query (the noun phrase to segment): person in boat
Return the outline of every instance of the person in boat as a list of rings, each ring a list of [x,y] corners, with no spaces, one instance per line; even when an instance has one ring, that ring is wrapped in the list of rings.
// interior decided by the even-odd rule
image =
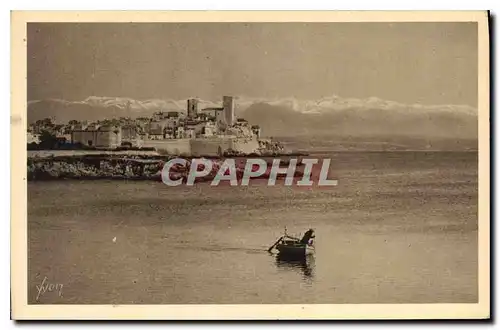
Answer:
[[[315,238],[314,231],[313,229],[309,229],[303,236],[301,240],[300,241],[301,244],[309,244],[311,239]]]

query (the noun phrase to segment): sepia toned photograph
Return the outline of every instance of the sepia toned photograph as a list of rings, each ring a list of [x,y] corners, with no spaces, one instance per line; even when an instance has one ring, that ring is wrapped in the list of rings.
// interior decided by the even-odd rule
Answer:
[[[12,16],[13,48],[12,105],[12,243],[13,318],[110,318],[225,319],[229,318],[276,319],[405,318],[489,318],[489,54],[487,12],[351,13],[282,13],[146,13],[14,12]]]

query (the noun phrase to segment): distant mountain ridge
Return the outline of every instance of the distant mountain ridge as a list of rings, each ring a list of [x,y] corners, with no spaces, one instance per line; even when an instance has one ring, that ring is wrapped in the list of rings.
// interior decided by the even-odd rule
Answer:
[[[374,136],[391,134],[405,136],[426,136],[433,138],[477,139],[477,108],[465,105],[435,105],[405,104],[373,97],[365,99],[345,98],[335,95],[315,100],[301,100],[294,98],[265,98],[235,97],[237,115],[246,119],[253,124],[261,125],[263,135],[280,136],[322,134],[320,135]],[[69,101],[57,99],[48,99],[28,102],[28,123],[51,116],[62,123],[73,119],[90,121],[116,117],[135,117],[149,116],[158,111],[185,111],[187,99],[177,100],[163,100],[157,99],[139,100],[123,97],[105,97],[91,96],[82,101]],[[199,99],[199,108],[222,106],[222,100],[215,101]]]
[[[471,115],[477,115],[477,108],[466,105],[436,105],[406,104],[382,99],[375,97],[371,97],[366,99],[344,98],[334,95],[315,100],[301,100],[294,98],[266,98],[236,97],[236,106],[239,110],[246,108],[255,103],[264,103],[277,106],[283,106],[295,111],[305,113],[318,113],[327,112],[333,110],[343,110],[351,108],[365,108],[369,109],[374,108],[388,110],[402,110],[439,111],[458,112]],[[68,101],[60,99],[51,99],[28,101],[29,108],[41,103],[51,102],[70,107],[71,106],[87,105],[106,108],[117,108],[125,110],[130,102],[131,109],[138,112],[143,111],[151,111],[170,110],[185,111],[187,99],[175,100],[171,99],[165,100],[157,99],[139,100],[123,97],[107,97],[91,96],[82,101]],[[208,107],[220,106],[221,101],[214,101],[199,99],[199,108]]]

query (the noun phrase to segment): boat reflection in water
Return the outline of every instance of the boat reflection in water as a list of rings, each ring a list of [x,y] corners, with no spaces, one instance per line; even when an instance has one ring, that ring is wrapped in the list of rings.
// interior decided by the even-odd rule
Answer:
[[[307,230],[303,237],[299,238],[288,235],[285,226],[285,233],[267,250],[270,254],[275,248],[278,252],[276,259],[276,263],[278,267],[286,269],[296,270],[301,272],[304,279],[310,279],[313,277],[314,261],[314,241],[315,235],[313,229]]]
[[[314,274],[314,254],[303,256],[290,256],[279,254],[276,257],[276,263],[277,267],[282,269],[286,269],[300,273],[304,279],[308,279],[309,280],[313,278]]]

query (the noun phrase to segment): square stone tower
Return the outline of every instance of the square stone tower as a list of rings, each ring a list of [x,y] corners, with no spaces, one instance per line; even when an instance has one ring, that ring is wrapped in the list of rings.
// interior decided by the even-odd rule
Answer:
[[[234,124],[235,119],[234,98],[231,96],[223,96],[223,101],[224,115],[226,123],[226,124],[230,126]]]
[[[196,118],[198,111],[198,100],[196,99],[188,99],[187,102],[187,112],[188,118],[192,118],[190,119]]]

